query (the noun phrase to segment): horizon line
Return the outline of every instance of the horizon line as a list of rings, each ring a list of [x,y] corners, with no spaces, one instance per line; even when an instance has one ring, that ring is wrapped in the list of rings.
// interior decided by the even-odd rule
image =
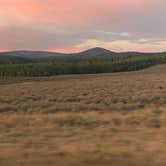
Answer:
[[[89,50],[98,49],[96,48],[105,50],[115,53],[143,53],[147,54],[150,53],[148,54],[153,53],[165,53],[166,51],[113,51],[110,49],[109,49],[102,47],[89,47],[91,48],[83,49],[84,50],[73,52],[75,51],[71,52],[66,52],[55,50],[56,51],[52,50],[39,50],[35,49],[37,50],[29,49],[19,49],[7,50],[3,50],[1,51],[0,49],[0,53],[4,53],[17,52],[45,52],[52,53],[67,54],[76,54],[84,52]]]

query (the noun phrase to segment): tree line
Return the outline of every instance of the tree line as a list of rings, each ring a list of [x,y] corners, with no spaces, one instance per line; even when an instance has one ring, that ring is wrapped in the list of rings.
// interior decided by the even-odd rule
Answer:
[[[0,76],[3,77],[10,76],[14,77],[19,76],[29,77],[40,76],[49,76],[67,74],[87,74],[106,73],[121,72],[130,71],[134,71],[143,69],[154,65],[166,63],[166,55],[155,55],[153,56],[137,56],[115,57],[107,59],[99,58],[78,59],[72,59],[68,60],[64,59],[55,61],[32,63],[34,62],[27,63],[11,64],[9,63],[0,65]]]

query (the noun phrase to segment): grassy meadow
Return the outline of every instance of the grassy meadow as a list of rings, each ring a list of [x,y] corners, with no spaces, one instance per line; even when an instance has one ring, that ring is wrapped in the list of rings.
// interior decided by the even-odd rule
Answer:
[[[38,165],[43,166],[71,166],[75,165],[80,166],[156,166],[162,166],[166,165],[166,104],[166,65],[159,65],[141,71],[109,74],[85,75],[74,75],[37,78],[4,78],[0,80],[0,166],[34,166]]]

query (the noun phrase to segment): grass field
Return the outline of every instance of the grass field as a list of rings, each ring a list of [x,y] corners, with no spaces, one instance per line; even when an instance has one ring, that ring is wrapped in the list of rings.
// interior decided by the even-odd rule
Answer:
[[[162,65],[136,72],[110,74],[88,75],[82,75],[60,76],[47,78],[27,79],[22,78],[12,79],[8,78],[0,80],[0,161],[0,166],[34,166],[38,165],[43,166],[71,166],[75,165],[82,166],[150,166],[166,165],[166,92],[166,65]]]

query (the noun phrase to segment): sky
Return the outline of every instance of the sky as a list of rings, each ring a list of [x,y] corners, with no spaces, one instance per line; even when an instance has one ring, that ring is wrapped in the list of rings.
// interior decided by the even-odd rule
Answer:
[[[110,50],[119,52],[124,51],[156,52],[161,51],[166,51],[166,23],[165,19],[166,13],[166,0],[0,0],[0,51],[23,50],[40,50],[60,52],[77,52],[94,47],[102,47]]]

